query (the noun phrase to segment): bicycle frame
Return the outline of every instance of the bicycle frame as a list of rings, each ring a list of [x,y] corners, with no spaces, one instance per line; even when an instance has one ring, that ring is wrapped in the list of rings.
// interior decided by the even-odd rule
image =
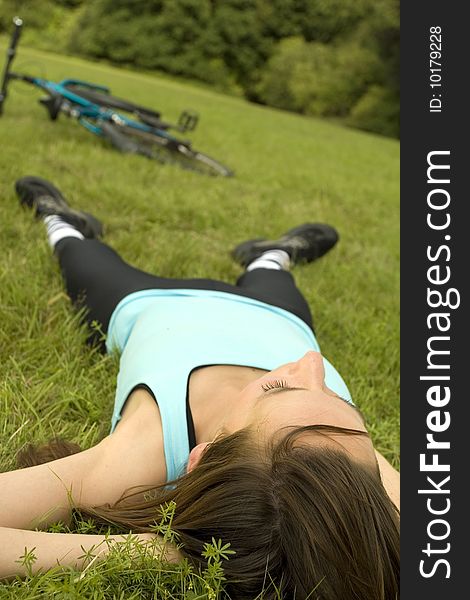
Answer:
[[[8,76],[8,80],[21,80],[43,90],[52,96],[59,97],[63,100],[64,104],[61,110],[69,116],[76,118],[79,123],[87,129],[97,135],[103,136],[102,128],[98,125],[94,125],[89,121],[90,119],[99,123],[99,121],[109,121],[118,122],[129,127],[160,136],[172,140],[176,140],[173,136],[164,130],[152,127],[135,121],[116,111],[102,107],[76,94],[67,88],[67,85],[79,85],[101,91],[106,90],[103,86],[95,85],[79,80],[75,80],[67,79],[57,83],[52,81],[40,78],[32,77],[18,73],[10,72]]]
[[[89,83],[85,81],[74,79],[67,79],[56,82],[10,71],[16,52],[16,48],[20,38],[23,21],[16,16],[13,20],[15,27],[7,53],[7,57],[0,90],[0,116],[3,111],[3,105],[7,97],[8,85],[11,80],[19,80],[34,86],[46,92],[49,96],[62,99],[60,110],[69,116],[77,119],[79,123],[94,134],[104,137],[103,129],[99,122],[109,121],[151,134],[156,135],[169,141],[190,147],[189,142],[183,141],[176,138],[163,129],[140,123],[114,110],[103,107],[84,98],[70,90],[68,86],[76,85],[102,92],[110,92],[107,87]]]
[[[175,163],[186,169],[200,172],[211,175],[233,176],[233,171],[215,159],[193,148],[189,140],[181,139],[169,133],[167,129],[174,129],[181,133],[194,130],[199,117],[194,111],[182,111],[176,125],[163,121],[159,112],[112,95],[107,87],[75,79],[67,79],[57,82],[12,71],[11,66],[15,56],[23,24],[20,18],[14,17],[14,28],[0,85],[0,117],[8,92],[8,87],[11,81],[18,80],[38,88],[47,94],[38,100],[45,106],[51,119],[55,120],[61,112],[75,119],[90,132],[105,139],[121,152],[128,153],[141,154],[162,163]]]

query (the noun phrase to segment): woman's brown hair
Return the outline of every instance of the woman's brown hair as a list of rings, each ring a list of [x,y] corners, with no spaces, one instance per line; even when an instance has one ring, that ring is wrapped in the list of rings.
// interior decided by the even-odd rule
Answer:
[[[57,437],[47,443],[41,444],[28,444],[17,453],[16,460],[16,466],[19,468],[29,467],[48,462],[80,452],[81,448],[78,444],[64,440]]]
[[[227,581],[226,590],[230,597],[238,600],[255,598],[264,587],[264,599],[277,598],[276,587],[285,598],[321,600],[396,600],[399,595],[399,514],[383,488],[377,469],[350,459],[340,445],[307,443],[305,434],[326,435],[365,435],[359,431],[321,425],[294,428],[266,448],[260,446],[251,430],[245,429],[222,438],[209,446],[194,469],[173,482],[147,490],[129,491],[113,506],[106,505],[81,514],[93,517],[97,522],[117,524],[131,531],[150,531],[151,526],[160,521],[162,504],[174,500],[176,507],[171,526],[182,545],[180,553],[196,565],[205,566],[202,554],[204,544],[214,538],[230,545],[235,554],[223,565]]]

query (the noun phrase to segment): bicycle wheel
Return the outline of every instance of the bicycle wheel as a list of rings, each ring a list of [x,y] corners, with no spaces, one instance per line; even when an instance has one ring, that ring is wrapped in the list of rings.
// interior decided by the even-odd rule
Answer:
[[[107,122],[100,123],[104,135],[115,147],[124,152],[141,154],[164,164],[176,164],[185,169],[194,171],[208,175],[228,177],[234,175],[233,171],[218,161],[207,155],[191,148],[188,143],[172,137],[165,137],[149,132],[142,131],[126,125]]]

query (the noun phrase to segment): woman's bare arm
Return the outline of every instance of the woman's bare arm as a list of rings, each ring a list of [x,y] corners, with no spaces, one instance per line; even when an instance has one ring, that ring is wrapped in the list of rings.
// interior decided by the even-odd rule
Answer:
[[[43,464],[0,474],[0,526],[21,529],[44,529],[52,523],[59,521],[69,524],[71,517],[72,508],[88,508],[116,502],[127,489],[139,485],[150,487],[166,481],[166,472],[159,412],[155,402],[150,396],[150,401],[136,393],[136,403],[128,405],[128,414],[112,434],[93,447],[73,455]]]
[[[392,466],[376,449],[375,452],[383,484],[390,498],[397,508],[400,509],[400,475],[398,471],[392,467]]]
[[[35,466],[8,472],[0,473],[0,526],[26,529],[43,528],[54,522],[61,521],[67,524],[70,520],[72,505],[77,506],[81,504],[83,492],[84,478],[99,458],[100,450],[98,445],[88,450],[50,462]]]
[[[105,536],[101,535],[48,533],[0,527],[0,580],[10,579],[16,576],[22,577],[35,574],[59,566],[76,568],[80,570],[84,568],[93,560],[102,560],[108,555],[114,544],[128,540],[129,535],[115,535]],[[152,555],[168,561],[177,561],[179,557],[177,550],[171,546],[165,546],[155,535],[148,533],[132,534],[138,540],[147,544]],[[27,552],[34,555],[35,559],[28,569],[27,562],[21,559]]]

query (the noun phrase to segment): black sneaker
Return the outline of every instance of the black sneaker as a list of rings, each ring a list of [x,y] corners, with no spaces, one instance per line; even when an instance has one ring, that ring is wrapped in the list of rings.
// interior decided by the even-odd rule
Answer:
[[[254,239],[239,244],[231,253],[232,257],[240,264],[245,267],[265,252],[271,250],[284,250],[290,257],[291,265],[302,262],[311,262],[322,256],[332,248],[337,242],[339,238],[337,231],[332,227],[328,225],[319,223],[306,223],[290,230],[277,240]]]
[[[102,237],[103,229],[102,223],[91,214],[81,211],[76,211],[70,208],[59,190],[49,182],[41,178],[32,176],[26,176],[16,181],[15,186],[16,191],[20,199],[20,204],[35,210],[35,217],[40,218],[51,215],[56,215],[79,230],[86,238],[93,238]]]

